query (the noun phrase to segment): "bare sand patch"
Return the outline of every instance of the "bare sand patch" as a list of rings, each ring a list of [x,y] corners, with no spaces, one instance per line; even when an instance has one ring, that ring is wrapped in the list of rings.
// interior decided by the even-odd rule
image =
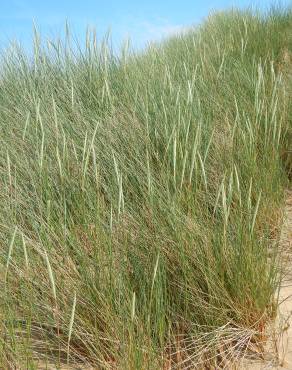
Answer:
[[[262,354],[262,360],[258,361],[244,361],[239,368],[242,370],[271,370],[280,369],[292,370],[292,190],[287,191],[285,208],[284,211],[284,219],[280,239],[280,246],[283,258],[283,277],[279,293],[279,304],[278,313],[274,325],[271,329],[271,336],[265,347],[265,353]]]

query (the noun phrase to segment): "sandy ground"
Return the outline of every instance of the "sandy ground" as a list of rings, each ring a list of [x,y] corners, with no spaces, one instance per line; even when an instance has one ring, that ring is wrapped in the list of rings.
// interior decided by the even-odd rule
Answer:
[[[281,233],[280,246],[282,251],[284,264],[284,274],[279,294],[279,308],[274,330],[275,336],[267,344],[264,356],[264,360],[260,362],[247,362],[242,364],[239,370],[271,370],[280,369],[292,370],[292,191],[287,191],[286,203],[284,213],[284,221]]]

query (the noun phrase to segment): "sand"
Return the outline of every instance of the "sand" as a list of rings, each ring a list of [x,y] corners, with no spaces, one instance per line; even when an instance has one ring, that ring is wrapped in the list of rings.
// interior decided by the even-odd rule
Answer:
[[[280,247],[282,251],[284,268],[284,274],[279,293],[279,305],[277,317],[274,326],[271,331],[275,335],[272,335],[265,348],[262,361],[246,361],[240,365],[240,370],[268,370],[281,369],[292,370],[292,191],[287,191],[286,202],[284,212],[284,220],[281,232],[280,243]]]

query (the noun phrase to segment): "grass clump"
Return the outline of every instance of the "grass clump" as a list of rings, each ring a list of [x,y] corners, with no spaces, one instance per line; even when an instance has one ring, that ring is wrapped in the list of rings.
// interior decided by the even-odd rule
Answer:
[[[267,15],[235,10],[210,16],[200,28],[150,47],[140,56],[125,48],[118,56],[113,53],[107,39],[97,46],[95,34],[88,34],[85,51],[71,44],[69,30],[65,41],[50,41],[44,47],[36,33],[32,60],[16,46],[2,56],[0,88],[0,155],[1,209],[0,213],[1,319],[0,347],[1,367],[37,368],[37,358],[48,362],[91,365],[101,369],[181,369],[225,366],[247,350],[259,346],[264,337],[264,328],[275,312],[275,292],[278,286],[277,229],[284,189],[291,175],[291,98],[292,14],[289,10],[271,10]]]

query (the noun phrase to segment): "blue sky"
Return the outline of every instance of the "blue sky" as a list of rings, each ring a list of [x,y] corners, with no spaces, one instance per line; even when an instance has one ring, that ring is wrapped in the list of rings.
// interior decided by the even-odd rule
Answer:
[[[133,45],[137,48],[143,47],[147,42],[157,40],[177,32],[188,26],[199,23],[212,10],[225,9],[233,6],[240,7],[255,6],[261,9],[268,8],[270,4],[276,4],[275,0],[189,0],[165,0],[161,1],[157,0],[139,1],[130,0],[120,1],[111,0],[105,1],[94,0],[0,0],[0,47],[6,46],[9,40],[19,40],[25,48],[30,47],[33,21],[37,24],[43,38],[53,38],[61,33],[67,19],[78,39],[82,40],[87,26],[96,28],[98,36],[102,36],[110,26],[114,45],[119,45],[121,41],[130,36]],[[291,4],[291,0],[282,0],[281,4]]]

